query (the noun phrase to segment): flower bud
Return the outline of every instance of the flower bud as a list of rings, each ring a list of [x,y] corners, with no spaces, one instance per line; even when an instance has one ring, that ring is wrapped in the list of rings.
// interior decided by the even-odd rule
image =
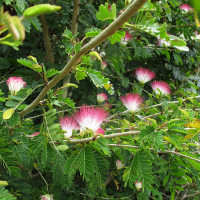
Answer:
[[[53,196],[48,194],[40,196],[40,200],[53,200]]]
[[[108,99],[106,94],[104,93],[99,93],[101,94],[97,94],[97,102],[100,103],[101,103],[107,100]]]
[[[116,166],[117,170],[119,170],[123,168],[124,164],[122,164],[122,161],[118,159],[117,161],[116,159]]]
[[[143,185],[142,182],[140,182],[136,181],[135,184],[137,191],[140,191],[141,190]]]
[[[21,90],[21,89],[26,87],[26,81],[25,83],[21,77],[11,77],[9,78],[8,78],[6,82],[10,91],[11,91],[11,95],[16,95],[19,90]]]

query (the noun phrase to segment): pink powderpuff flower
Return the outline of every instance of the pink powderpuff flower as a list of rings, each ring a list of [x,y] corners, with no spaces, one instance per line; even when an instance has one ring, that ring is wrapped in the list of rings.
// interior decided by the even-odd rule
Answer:
[[[140,67],[136,69],[135,72],[136,77],[140,83],[144,84],[145,83],[150,81],[155,78],[155,73],[152,71],[146,68],[144,68]]]
[[[163,81],[153,81],[151,84],[152,89],[154,90],[156,94],[160,94],[160,92],[164,95],[172,94],[171,93],[170,86],[168,85],[169,84]]]
[[[23,88],[27,87],[26,86],[26,81],[25,83],[21,77],[9,77],[6,82],[10,91],[11,91],[11,95],[16,95],[17,92]]]
[[[108,99],[106,94],[104,93],[100,93],[98,94],[97,95],[97,102],[100,103],[101,103],[107,100]]]
[[[117,161],[116,159],[116,166],[117,170],[119,170],[123,168],[124,166],[124,164],[122,164],[122,161],[118,159]]]
[[[132,35],[128,32],[126,32],[125,35],[125,37],[121,39],[121,43],[125,45],[128,44],[126,43],[132,39]]]
[[[143,186],[142,182],[140,182],[136,181],[135,184],[137,191],[140,191],[141,190]]]
[[[139,111],[140,109],[141,104],[143,101],[143,100],[140,96],[139,94],[135,94],[129,93],[130,94],[125,94],[127,95],[123,96],[120,98],[123,103],[128,110],[128,111],[133,112]]]
[[[132,35],[128,32],[126,32],[125,35],[124,41],[128,41],[132,39]]]
[[[100,126],[103,122],[108,114],[105,110],[98,107],[94,107],[94,106],[91,107],[83,105],[83,106],[79,108],[79,109],[75,114],[75,118],[80,127],[80,130],[81,132],[86,130],[87,128],[90,129],[95,132],[96,131],[100,128]]]
[[[72,135],[72,131],[75,130],[79,130],[79,128],[80,128],[78,124],[74,118],[75,117],[70,116],[66,116],[62,118],[60,118],[60,123],[62,130],[66,131],[66,133],[64,133],[65,138],[70,138]]]
[[[184,12],[182,13],[189,13],[187,12],[193,11],[193,9],[190,5],[186,4],[182,4],[182,6],[181,4],[179,8]]]
[[[35,132],[34,134],[28,135],[26,136],[32,138],[40,134],[38,133],[40,132]]]
[[[48,194],[40,196],[40,200],[53,200],[53,196]]]
[[[99,134],[105,135],[105,131],[101,128],[99,128],[99,129],[95,131],[94,135],[101,135]]]

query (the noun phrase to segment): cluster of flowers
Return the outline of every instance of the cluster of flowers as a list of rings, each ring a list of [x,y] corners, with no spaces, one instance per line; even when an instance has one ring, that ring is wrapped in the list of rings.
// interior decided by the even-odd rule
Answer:
[[[142,97],[138,94],[129,93],[121,97],[121,100],[127,109],[131,112],[135,112],[139,110],[140,110],[141,105],[143,102],[143,101]],[[152,71],[146,68],[145,68],[140,67],[135,70],[135,75],[137,79],[140,83],[144,84],[150,81],[155,78],[155,73]],[[155,93],[158,94],[168,95],[171,94],[171,91],[169,86],[166,82],[162,81],[153,81],[151,84],[151,86]]]
[[[74,116],[66,116],[60,119],[60,124],[62,128],[62,129],[67,132],[64,134],[66,138],[68,138],[72,136],[72,131],[75,130],[80,130],[81,133],[87,129],[93,130],[95,136],[96,135],[101,134],[105,134],[104,130],[100,127],[100,126],[105,119],[108,114],[108,113],[105,109],[97,107],[91,106],[81,106],[78,111],[75,112]],[[11,95],[16,95],[18,91],[27,86],[26,85],[26,84],[21,77],[9,77],[6,82],[11,93]],[[98,102],[103,102],[107,100],[107,98],[106,94],[102,93],[97,95],[97,98]],[[40,133],[38,132],[34,133],[28,137],[34,137]],[[110,103],[106,103],[103,108],[109,107],[110,109]]]
[[[84,132],[88,129],[93,131],[94,135],[105,134],[104,130],[101,127],[101,125],[104,121],[108,115],[107,111],[110,107],[110,103],[105,103],[103,107],[88,106],[84,105],[79,108],[74,114],[73,116],[66,116],[60,119],[60,124],[62,129],[67,132],[64,134],[66,138],[71,138],[73,130],[80,130],[80,132]],[[139,110],[143,101],[142,97],[138,94],[129,93],[120,98],[126,108],[131,112],[135,112]],[[150,81],[155,78],[155,73],[147,68],[138,67],[135,71],[135,75],[137,79],[140,83],[144,84]],[[8,88],[11,92],[14,96],[18,91],[26,86],[26,84],[21,77],[10,77],[7,81]],[[152,89],[154,90],[156,94],[160,94],[167,95],[171,93],[169,85],[163,81],[153,81],[151,84]],[[105,93],[97,94],[97,99],[98,103],[102,103],[108,99],[107,95]],[[39,131],[29,136],[33,137],[39,134]]]
[[[80,132],[83,132],[87,130],[88,129],[92,130],[94,133],[94,135],[105,134],[104,130],[100,127],[103,122],[106,118],[108,114],[108,112],[103,109],[103,108],[91,106],[87,106],[83,105],[77,110],[73,116],[66,116],[60,119],[60,124],[63,130],[67,132],[64,134],[66,138],[68,138],[72,136],[72,131],[75,130],[80,130]]]

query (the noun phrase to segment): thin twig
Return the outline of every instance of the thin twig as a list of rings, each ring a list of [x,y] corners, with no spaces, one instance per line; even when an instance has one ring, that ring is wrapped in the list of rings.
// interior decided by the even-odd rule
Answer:
[[[118,137],[121,137],[131,135],[136,135],[140,134],[140,131],[127,131],[129,132],[124,132],[111,134],[102,136],[91,137],[87,138],[79,139],[75,139],[63,140],[67,143],[83,143],[91,141],[96,140],[102,137],[106,139]]]
[[[193,197],[200,194],[200,191],[197,192],[189,195],[183,196],[185,197],[180,200],[182,200]]]
[[[156,104],[148,107],[144,107],[144,108],[136,112],[135,113],[145,110],[149,110],[149,109],[161,106],[165,103],[163,101],[162,103]],[[128,113],[128,110],[124,111],[120,113],[117,113],[112,115],[108,118],[107,118],[106,122],[110,121],[112,118]],[[193,97],[189,97],[185,99],[182,100],[182,102],[187,101],[189,99],[195,99],[200,98],[200,94],[199,96]],[[176,100],[177,101],[167,101],[167,104],[176,104],[180,102]],[[200,109],[196,109],[194,109],[198,111],[199,110],[200,110]],[[147,118],[146,116],[145,118]],[[155,115],[156,117],[156,114]]]
[[[191,160],[193,160],[200,163],[200,160],[186,155],[173,151],[167,150],[163,151],[156,152],[159,153],[163,154],[167,153],[171,153],[182,157],[187,158]],[[126,145],[114,144],[106,144],[109,146],[117,147],[128,148],[132,148],[139,149],[139,146]],[[154,151],[156,150],[152,148],[148,148],[152,151]]]
[[[36,166],[35,168],[45,183],[46,185],[47,191],[49,191],[48,188],[48,183],[47,182],[41,173]]]

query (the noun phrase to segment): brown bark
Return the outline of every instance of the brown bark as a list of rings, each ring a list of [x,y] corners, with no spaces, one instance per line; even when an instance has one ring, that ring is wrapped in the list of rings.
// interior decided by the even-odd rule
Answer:
[[[74,0],[74,6],[73,10],[72,23],[71,29],[72,35],[75,35],[77,33],[78,27],[78,17],[80,9],[79,3],[80,5],[80,0]],[[71,76],[71,74],[69,74],[64,78],[63,82],[63,86],[64,85],[70,82]],[[64,94],[63,92],[63,97],[66,98],[68,94],[68,87],[64,87],[66,88],[63,88]],[[68,62],[69,60],[71,58],[68,58]]]
[[[50,63],[54,63],[54,58],[52,50],[51,42],[49,36],[48,27],[46,22],[46,18],[43,14],[42,16],[41,14],[40,19],[42,25],[43,31],[43,35],[44,45],[46,52],[45,61]]]

